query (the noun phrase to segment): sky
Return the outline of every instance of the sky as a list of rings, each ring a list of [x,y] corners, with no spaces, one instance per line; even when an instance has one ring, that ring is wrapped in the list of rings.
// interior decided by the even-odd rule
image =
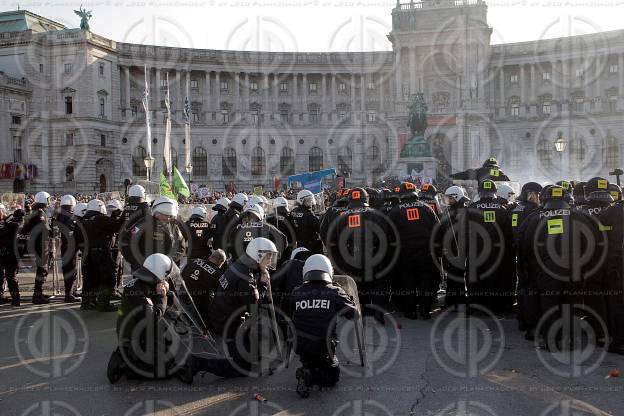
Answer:
[[[102,0],[82,2],[83,6],[92,11],[91,30],[95,33],[117,41],[179,47],[242,50],[261,50],[298,52],[351,52],[388,50],[392,47],[385,37],[391,28],[391,11],[397,2],[390,0],[335,1],[317,0],[260,0],[252,1],[197,0],[167,1]],[[493,0],[487,1],[489,25],[493,28],[491,44],[509,43],[612,30],[624,29],[624,0],[551,1],[547,0]],[[81,1],[19,1],[19,7],[60,22],[69,27],[79,27],[80,19],[73,11],[81,6]],[[0,11],[17,10],[18,2],[0,0]]]

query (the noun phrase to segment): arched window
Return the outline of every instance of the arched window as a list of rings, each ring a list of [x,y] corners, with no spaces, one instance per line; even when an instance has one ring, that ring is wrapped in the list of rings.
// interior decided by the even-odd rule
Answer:
[[[585,159],[587,147],[585,142],[583,138],[577,138],[572,140],[571,140],[569,148],[570,154],[570,163],[581,164]]]
[[[207,154],[206,150],[202,147],[195,147],[193,153],[192,159],[193,171],[194,176],[207,176]]]
[[[147,170],[144,160],[147,155],[145,149],[141,146],[136,146],[132,159],[132,168],[133,176],[147,176]]]
[[[262,176],[265,174],[266,166],[265,152],[262,148],[258,146],[252,150],[251,159],[251,174],[255,176]]]
[[[619,164],[619,145],[617,140],[615,137],[608,135],[605,139],[603,151],[604,157],[604,161],[605,167],[611,170],[618,168]]]
[[[339,150],[339,152],[337,160],[338,170],[342,175],[342,176],[349,177],[352,171],[352,151],[350,147],[344,147]]]
[[[68,182],[73,182],[74,180],[75,166],[75,162],[73,159],[69,159],[67,162],[65,170],[65,181]]]
[[[281,152],[280,159],[280,169],[281,175],[292,175],[295,173],[294,160],[294,151],[289,147],[284,147]]]
[[[551,170],[553,167],[553,158],[554,144],[547,140],[541,140],[538,144],[537,148],[537,152],[539,164],[543,169],[547,170]]]
[[[314,147],[310,149],[309,158],[309,171],[317,171],[323,169],[323,150],[318,147]]]
[[[381,161],[381,154],[379,148],[375,145],[374,145],[368,149],[367,159],[367,163],[368,169],[371,169],[374,177],[381,176],[384,170]]]
[[[235,176],[237,171],[237,165],[236,150],[232,147],[224,149],[222,157],[222,172],[223,176]]]

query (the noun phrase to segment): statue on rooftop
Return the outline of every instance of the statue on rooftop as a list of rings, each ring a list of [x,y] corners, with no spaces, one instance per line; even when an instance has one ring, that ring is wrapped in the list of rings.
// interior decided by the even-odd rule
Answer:
[[[74,10],[75,14],[81,17],[80,29],[85,30],[90,30],[88,20],[92,17],[91,10],[87,11],[86,8],[84,10],[81,4],[79,10]]]

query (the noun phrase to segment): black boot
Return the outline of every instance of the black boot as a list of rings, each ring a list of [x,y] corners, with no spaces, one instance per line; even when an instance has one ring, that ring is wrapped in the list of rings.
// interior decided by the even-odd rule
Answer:
[[[14,295],[12,295],[11,304],[11,306],[17,307],[21,306],[20,295],[18,294]]]
[[[303,398],[309,397],[310,393],[310,381],[311,375],[310,370],[303,367],[296,370],[296,375],[298,382],[296,390],[298,395]]]
[[[64,302],[67,303],[76,303],[81,301],[81,298],[72,294],[75,278],[71,278],[64,281],[65,287],[65,291]]]
[[[80,309],[83,310],[95,310],[96,308],[96,301],[95,297],[92,292],[84,290],[81,299],[81,305]]]
[[[108,288],[100,288],[97,298],[96,306],[96,310],[100,312],[116,312],[118,307],[110,303],[112,296],[112,289]]]
[[[35,281],[33,294],[32,299],[32,303],[35,304],[49,304],[50,302],[49,296],[43,294],[43,282],[39,281]]]
[[[107,368],[107,376],[110,383],[113,384],[120,380],[124,373],[126,368],[125,360],[117,348],[112,354],[109,360]]]

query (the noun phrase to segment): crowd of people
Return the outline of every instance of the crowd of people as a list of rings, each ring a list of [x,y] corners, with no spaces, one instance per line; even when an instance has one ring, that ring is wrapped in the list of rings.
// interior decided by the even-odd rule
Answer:
[[[517,196],[494,158],[489,158],[481,168],[458,174],[458,178],[476,181],[476,195],[470,196],[457,184],[440,193],[434,185],[403,182],[390,189],[358,187],[338,190],[330,196],[327,210],[315,213],[316,196],[307,190],[297,191],[294,209],[284,195],[268,197],[244,194],[214,194],[212,217],[202,205],[195,206],[188,221],[180,220],[178,202],[161,195],[150,204],[141,185],[130,186],[124,205],[119,200],[78,202],[73,195],[62,196],[55,214],[49,216],[50,195],[43,191],[34,195],[30,211],[0,207],[0,269],[11,296],[1,302],[21,305],[17,272],[18,259],[27,252],[35,258],[36,274],[32,303],[45,305],[50,299],[42,292],[49,264],[49,240],[59,239],[65,290],[64,302],[81,302],[81,310],[118,311],[119,346],[110,359],[108,371],[110,382],[137,375],[148,366],[135,350],[136,327],[145,316],[156,321],[165,319],[179,298],[191,302],[207,332],[222,335],[226,342],[226,358],[213,358],[191,355],[182,362],[165,366],[189,384],[197,372],[207,371],[223,377],[244,376],[254,364],[253,357],[241,353],[235,334],[262,304],[281,309],[295,329],[295,350],[303,365],[297,371],[298,393],[306,398],[312,385],[333,386],[341,375],[335,352],[336,314],[349,318],[368,314],[384,326],[384,310],[399,310],[408,319],[430,319],[437,305],[475,315],[484,311],[501,316],[515,314],[527,340],[537,340],[550,350],[572,349],[574,342],[564,332],[551,332],[567,306],[580,306],[574,313],[587,320],[595,334],[596,342],[613,353],[624,354],[624,281],[621,277],[624,257],[624,204],[620,187],[599,176],[585,182],[525,183]],[[351,276],[357,284],[358,299],[333,282],[334,274]],[[113,303],[125,268],[129,268],[133,278],[123,283],[120,308]],[[83,281],[81,297],[75,293],[77,270],[81,268]]]

